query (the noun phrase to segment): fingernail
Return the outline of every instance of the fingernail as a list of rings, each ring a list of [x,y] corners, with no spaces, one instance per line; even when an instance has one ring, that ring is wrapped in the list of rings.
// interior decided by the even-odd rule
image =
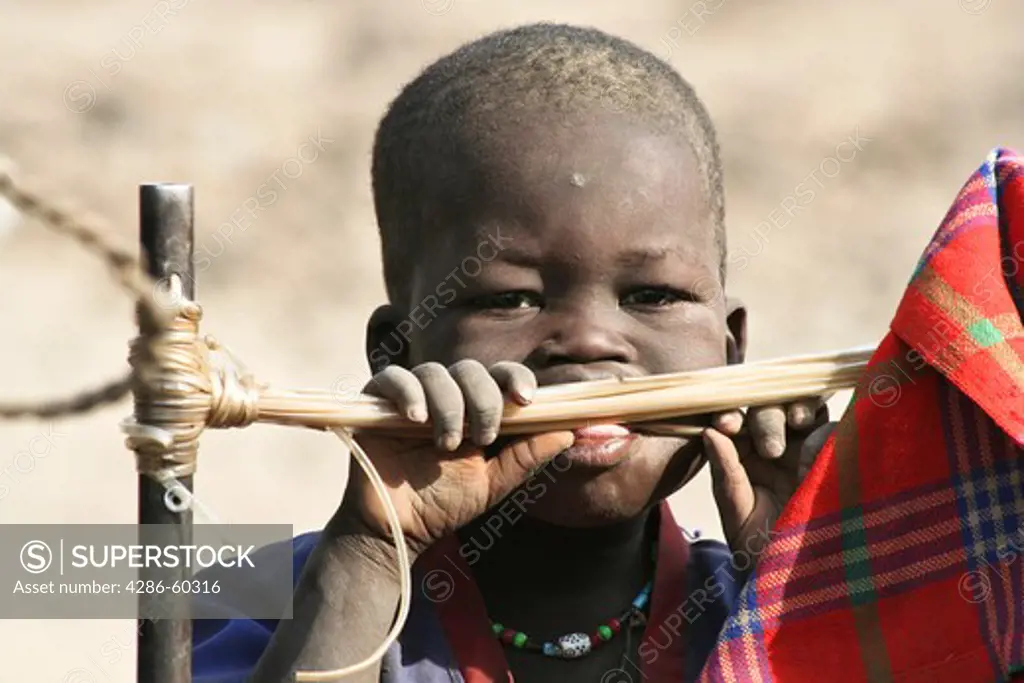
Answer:
[[[489,445],[495,441],[497,434],[497,432],[493,430],[485,430],[480,436],[479,445],[485,446]]]
[[[461,437],[457,434],[452,432],[448,432],[441,437],[439,445],[443,450],[452,451],[456,450],[461,442]]]
[[[779,457],[783,454],[785,449],[783,441],[773,437],[766,440],[765,445],[765,450],[769,457],[775,458]]]
[[[515,396],[519,402],[526,404],[532,402],[533,398],[533,391],[530,389],[525,389],[521,390],[517,390],[514,392]]]
[[[804,406],[794,406],[791,410],[791,415],[792,421],[796,427],[801,427],[807,424],[811,416],[810,410]]]
[[[711,449],[715,447],[714,446],[712,438],[708,429],[706,429],[701,432],[701,437],[705,448]]]
[[[733,413],[728,413],[721,416],[718,421],[720,428],[730,433],[738,431],[738,430],[742,424],[742,419],[737,415]]]
[[[417,423],[424,422],[427,418],[427,413],[423,408],[419,407],[414,407],[409,409],[407,413],[407,417],[412,421]]]
[[[715,448],[711,438],[709,430],[705,429],[702,433],[702,438],[705,450],[704,455],[707,461],[713,477],[717,478],[721,472],[720,464],[717,458],[711,455]]]

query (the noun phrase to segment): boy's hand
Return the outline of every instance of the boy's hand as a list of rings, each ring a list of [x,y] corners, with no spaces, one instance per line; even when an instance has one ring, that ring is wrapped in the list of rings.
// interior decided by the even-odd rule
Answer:
[[[754,409],[746,416],[747,434],[739,434],[744,422],[742,413],[731,413],[717,417],[704,436],[705,450],[711,469],[715,497],[726,538],[733,551],[762,549],[766,541],[753,542],[753,538],[759,536],[763,539],[813,464],[836,423],[828,422],[828,414],[823,398],[785,406]]]
[[[399,412],[418,424],[433,421],[434,440],[395,438],[358,434],[357,440],[377,468],[396,507],[412,553],[418,553],[436,541],[462,527],[508,495],[538,469],[574,443],[572,431],[550,432],[516,440],[501,450],[495,458],[485,458],[484,447],[495,442],[503,413],[506,396],[523,406],[530,402],[537,387],[535,375],[522,364],[503,362],[487,368],[475,361],[463,360],[448,368],[436,363],[427,363],[410,370],[391,365],[372,379],[363,392],[390,400]],[[352,466],[342,511],[373,535],[386,539],[391,536],[383,506],[360,468]],[[463,443],[464,419],[468,417],[469,434]]]
[[[745,424],[753,442],[756,452],[765,458],[772,459],[779,458],[786,450],[787,430],[806,435],[820,422],[820,414],[824,409],[827,420],[826,397],[817,397],[795,402],[785,406],[770,406],[751,408],[745,416],[740,410],[726,412],[715,416],[712,425],[716,430],[730,437],[736,437]]]

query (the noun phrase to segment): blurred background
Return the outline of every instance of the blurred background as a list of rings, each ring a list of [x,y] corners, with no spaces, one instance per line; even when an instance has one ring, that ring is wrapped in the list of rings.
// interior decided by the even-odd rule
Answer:
[[[561,0],[366,0],[285,2],[266,0],[91,0],[0,0],[0,90],[0,161],[47,193],[107,218],[125,246],[136,248],[138,184],[153,181],[191,182],[196,192],[198,297],[205,310],[205,330],[227,344],[264,380],[284,387],[324,389],[369,378],[363,355],[364,320],[383,297],[369,179],[370,144],[376,123],[392,96],[428,62],[487,31],[540,19],[580,23],[614,31],[668,59],[696,86],[717,124],[724,153],[732,266],[729,288],[751,306],[752,359],[875,344],[884,334],[912,268],[962,184],[994,146],[1024,147],[1024,44],[1019,39],[1024,5],[1008,0],[868,0],[846,3],[805,0]],[[127,345],[134,333],[131,303],[94,259],[0,204],[1,400],[53,396],[97,384],[124,371]],[[117,425],[132,409],[129,402],[71,421],[0,424],[0,523],[134,522],[136,511],[135,472]],[[320,527],[338,504],[347,468],[345,451],[333,436],[259,426],[204,435],[196,484],[199,497],[223,522],[294,524],[296,532]],[[125,683],[134,680],[134,621],[1,621],[2,682]],[[720,535],[705,475],[673,499],[682,525]],[[254,200],[262,205],[256,219],[229,225]],[[267,183],[277,191],[273,202],[257,196]],[[849,396],[831,402],[838,415]]]

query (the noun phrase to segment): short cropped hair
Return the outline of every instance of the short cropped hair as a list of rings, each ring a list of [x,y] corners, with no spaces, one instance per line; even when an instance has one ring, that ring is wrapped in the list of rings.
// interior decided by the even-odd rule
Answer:
[[[384,278],[390,302],[397,305],[409,296],[408,275],[430,231],[440,228],[439,215],[471,210],[468,205],[479,200],[478,178],[464,165],[472,163],[472,150],[501,135],[501,120],[520,122],[540,111],[569,115],[599,106],[629,116],[651,128],[682,136],[694,152],[711,212],[723,281],[725,258],[724,193],[719,149],[712,120],[692,87],[670,65],[631,42],[592,28],[550,23],[537,23],[492,33],[467,44],[427,67],[399,93],[381,120],[375,136],[372,164],[373,195],[381,242]]]

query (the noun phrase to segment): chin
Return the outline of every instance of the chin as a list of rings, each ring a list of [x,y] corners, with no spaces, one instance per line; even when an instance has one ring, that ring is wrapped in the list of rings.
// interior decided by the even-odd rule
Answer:
[[[533,491],[531,497],[533,504],[524,512],[531,517],[555,525],[578,528],[608,525],[637,517],[677,490],[698,472],[702,463],[699,444],[687,439],[660,437],[631,436],[625,444],[611,442],[603,444],[578,443],[558,456],[522,488],[526,491]]]

